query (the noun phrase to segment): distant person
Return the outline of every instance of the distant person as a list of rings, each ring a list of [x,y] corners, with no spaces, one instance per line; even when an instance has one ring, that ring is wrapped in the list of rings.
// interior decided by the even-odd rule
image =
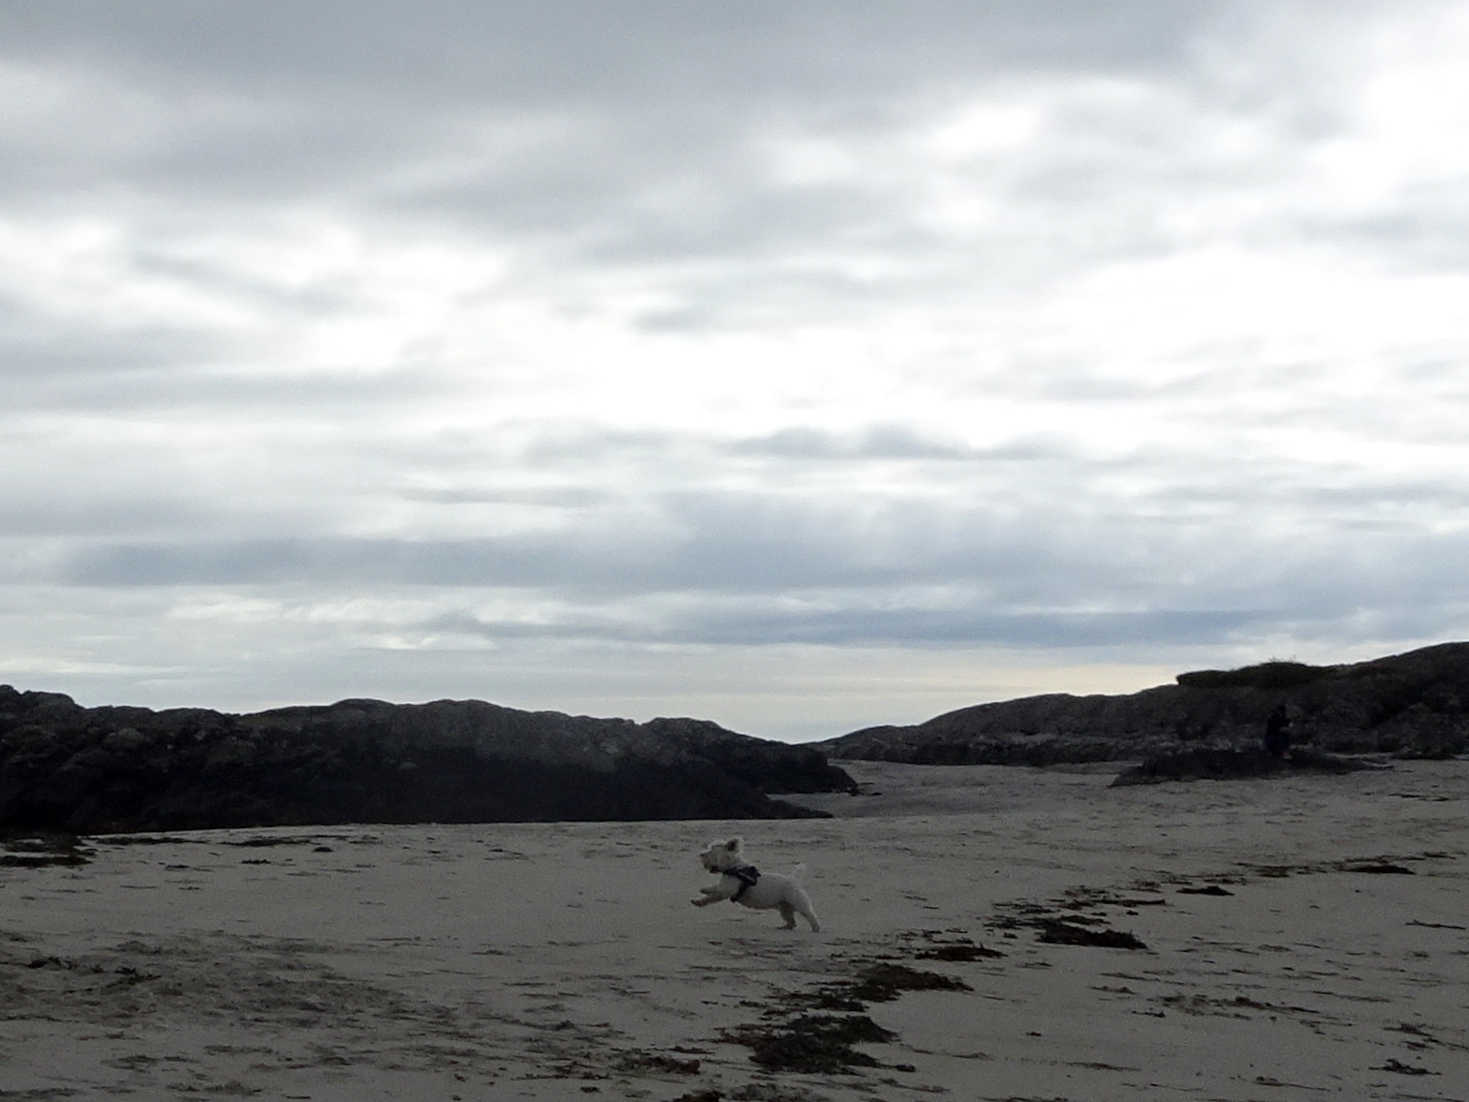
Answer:
[[[1271,713],[1266,721],[1264,737],[1264,748],[1267,753],[1275,757],[1282,758],[1288,753],[1290,746],[1290,720],[1285,705],[1280,703]]]

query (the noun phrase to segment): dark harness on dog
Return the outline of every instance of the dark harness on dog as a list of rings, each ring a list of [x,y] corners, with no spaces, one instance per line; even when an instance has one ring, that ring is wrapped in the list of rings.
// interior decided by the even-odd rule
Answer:
[[[758,882],[760,875],[758,869],[751,865],[742,865],[725,870],[725,874],[732,876],[740,881],[741,885],[738,889],[730,898],[732,902],[738,902],[748,889]]]

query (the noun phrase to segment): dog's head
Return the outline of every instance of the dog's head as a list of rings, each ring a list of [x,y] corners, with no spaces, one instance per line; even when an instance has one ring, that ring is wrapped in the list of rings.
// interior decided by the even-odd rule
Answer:
[[[741,848],[741,838],[735,837],[723,842],[712,843],[699,857],[701,863],[708,872],[721,872],[744,864]]]

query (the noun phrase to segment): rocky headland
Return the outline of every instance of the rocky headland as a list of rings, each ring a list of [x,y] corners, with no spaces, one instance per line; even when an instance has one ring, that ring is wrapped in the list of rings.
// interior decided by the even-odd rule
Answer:
[[[83,707],[64,694],[18,690],[0,685],[0,831],[60,830],[81,833],[317,824],[804,817],[815,813],[773,798],[771,794],[849,790],[854,782],[819,750],[748,737],[696,719],[658,719],[647,723],[518,710],[478,701],[441,701],[410,706],[360,699],[239,715],[203,709],[152,710],[138,707]]]
[[[821,814],[775,798],[778,794],[855,791],[854,781],[829,758],[932,764],[1043,765],[1090,762],[1143,763],[1127,771],[1121,783],[1348,769],[1353,755],[1441,759],[1469,751],[1469,643],[1448,643],[1370,661],[1325,667],[1277,660],[1233,670],[1201,670],[1178,675],[1175,683],[1121,696],[1052,694],[964,708],[912,726],[874,726],[826,741],[796,746],[744,735],[695,719],[657,719],[647,723],[512,709],[480,701],[440,701],[409,706],[361,699],[238,715],[203,709],[86,708],[62,694],[0,687],[0,832],[53,830],[85,833],[308,824],[782,818]],[[1275,758],[1260,749],[1267,716],[1281,708],[1289,718],[1291,755]]]
[[[1448,643],[1364,662],[1320,667],[1291,661],[1273,661],[1234,670],[1201,670],[1178,675],[1175,683],[1124,695],[1051,694],[963,708],[916,725],[871,727],[812,745],[834,758],[929,764],[1043,764],[1161,759],[1154,776],[1274,773],[1269,756],[1257,753],[1268,716],[1278,707],[1286,708],[1293,747],[1309,746],[1316,757],[1297,755],[1300,767],[1334,768],[1322,755],[1374,754],[1416,758],[1445,758],[1469,750],[1469,643]]]

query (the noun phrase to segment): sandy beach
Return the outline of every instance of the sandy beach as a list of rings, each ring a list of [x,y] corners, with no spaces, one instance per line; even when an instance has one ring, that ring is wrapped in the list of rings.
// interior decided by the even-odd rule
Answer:
[[[297,828],[86,840],[87,865],[0,867],[0,1098],[537,1099],[763,1100],[950,1099],[1469,1099],[1469,762],[1445,761],[1342,776],[1108,788],[1114,770],[847,764],[864,794],[802,798],[836,817],[802,821]],[[784,931],[774,913],[688,904],[708,878],[694,858],[705,843],[737,834],[761,869],[786,872],[799,861],[824,929]]]

